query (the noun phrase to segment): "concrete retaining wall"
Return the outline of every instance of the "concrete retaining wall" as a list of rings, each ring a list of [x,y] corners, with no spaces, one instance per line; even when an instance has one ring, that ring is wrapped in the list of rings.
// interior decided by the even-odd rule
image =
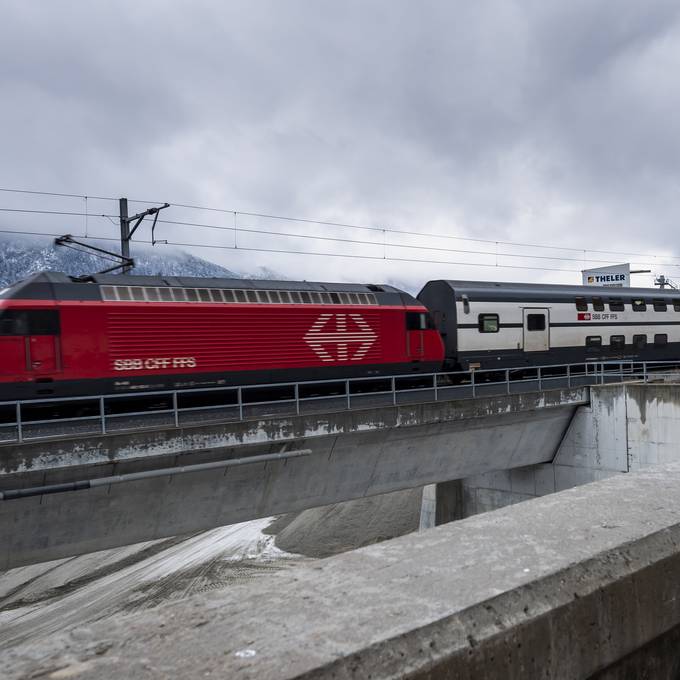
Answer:
[[[459,678],[466,679],[585,678],[606,670],[605,678],[621,677],[626,668],[644,668],[646,649],[655,651],[654,668],[671,669],[677,661],[677,648],[664,642],[680,622],[680,465],[612,478],[400,538],[278,574],[268,580],[252,582],[134,615],[122,615],[50,640],[51,654],[46,660],[34,643],[12,651],[8,679],[56,671],[81,678],[159,677],[300,678]]]

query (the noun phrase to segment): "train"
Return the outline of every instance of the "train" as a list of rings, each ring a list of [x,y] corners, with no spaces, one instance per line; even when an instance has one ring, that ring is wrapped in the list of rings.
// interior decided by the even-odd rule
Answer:
[[[439,371],[490,370],[609,360],[675,360],[680,355],[680,292],[671,290],[438,280],[427,282],[416,297],[390,285],[102,274],[80,279],[56,272],[40,272],[0,291],[0,401],[255,385],[398,375],[415,376]]]

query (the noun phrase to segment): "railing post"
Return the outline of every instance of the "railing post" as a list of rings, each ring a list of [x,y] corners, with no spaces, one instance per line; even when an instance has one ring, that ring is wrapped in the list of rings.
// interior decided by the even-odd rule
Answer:
[[[105,401],[103,395],[99,400],[100,415],[101,429],[102,434],[106,434],[106,422]]]
[[[243,418],[243,409],[242,392],[242,388],[238,387],[237,391],[237,395],[239,410],[239,418],[242,422]]]
[[[643,380],[646,384],[647,380],[647,362],[643,362]]]
[[[505,372],[506,388],[506,395],[510,395],[511,392],[510,387],[510,370],[506,368]]]
[[[623,362],[620,362],[619,365],[619,372],[620,382],[623,382],[623,377],[624,373],[623,368]]]
[[[433,378],[434,398],[435,401],[438,401],[438,383],[437,379],[438,375],[434,373]]]
[[[21,418],[21,407],[20,402],[16,402],[16,414],[17,432],[18,442],[22,443],[23,439],[22,425]]]
[[[470,372],[471,376],[472,396],[474,399],[476,396],[476,392],[475,375],[475,371],[473,368]]]
[[[350,386],[350,384],[349,380],[345,381],[346,391],[346,395],[347,409],[350,410],[351,408]]]
[[[391,377],[391,386],[393,401],[393,405],[395,405],[395,407],[397,403],[396,390],[396,381],[395,377]]]
[[[294,387],[295,391],[296,415],[300,415],[300,411],[299,392],[299,384],[295,383]]]
[[[567,379],[568,387],[570,390],[571,386],[571,371],[570,369],[571,365],[569,364],[567,364]]]
[[[540,392],[542,389],[542,377],[541,368],[539,365],[538,370],[538,388]]]
[[[177,391],[173,391],[173,407],[175,427],[179,428],[179,424],[178,401],[178,396]]]

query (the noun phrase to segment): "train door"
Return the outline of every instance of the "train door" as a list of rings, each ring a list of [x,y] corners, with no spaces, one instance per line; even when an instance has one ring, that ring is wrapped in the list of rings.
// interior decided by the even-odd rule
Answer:
[[[30,371],[39,374],[49,374],[59,370],[59,357],[58,336],[54,335],[32,335],[28,337],[28,364]]]
[[[524,351],[548,351],[550,347],[549,338],[549,309],[527,308],[523,309],[523,333]]]
[[[406,312],[406,331],[407,353],[410,360],[414,361],[418,361],[423,359],[425,353],[424,338],[424,332],[428,326],[428,318],[426,313],[414,312]]]

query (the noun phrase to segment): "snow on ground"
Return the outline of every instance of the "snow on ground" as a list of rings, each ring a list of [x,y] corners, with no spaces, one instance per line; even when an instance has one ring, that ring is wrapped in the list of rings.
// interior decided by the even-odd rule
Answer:
[[[150,542],[37,565],[19,568],[0,574],[0,650],[26,641],[39,639],[50,634],[106,617],[117,611],[154,606],[168,600],[185,597],[192,593],[228,586],[231,582],[262,576],[305,558],[280,551],[274,546],[274,537],[262,533],[272,519],[262,519],[224,527],[186,537]]]

